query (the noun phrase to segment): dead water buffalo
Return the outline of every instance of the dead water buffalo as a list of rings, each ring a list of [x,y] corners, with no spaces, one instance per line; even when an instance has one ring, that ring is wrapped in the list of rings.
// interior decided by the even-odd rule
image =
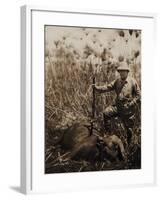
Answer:
[[[104,137],[100,137],[98,132],[97,132],[93,130],[93,135],[90,135],[90,125],[89,127],[86,125],[78,123],[76,123],[72,125],[72,126],[64,128],[57,129],[53,129],[52,134],[51,134],[54,141],[56,141],[61,147],[64,151],[70,152],[69,159],[76,160],[84,160],[88,161],[93,162],[96,160],[108,160],[112,161],[123,160],[125,159],[125,152],[124,147],[120,138],[115,135],[108,136]],[[56,137],[60,138],[56,140],[55,139]]]

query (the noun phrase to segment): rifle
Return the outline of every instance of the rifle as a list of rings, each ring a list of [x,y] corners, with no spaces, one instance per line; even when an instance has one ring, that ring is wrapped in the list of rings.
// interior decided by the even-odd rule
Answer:
[[[92,96],[92,115],[91,126],[90,135],[94,134],[93,133],[94,126],[95,112],[95,103],[96,99],[95,92],[95,87],[93,87]],[[90,63],[91,67],[93,70],[93,74],[92,85],[95,85],[96,81],[96,77],[95,76],[98,70],[99,66],[99,64],[92,63],[94,64]]]
[[[95,98],[96,100],[95,95],[95,87],[93,87],[92,96],[92,113],[91,128],[90,135],[92,135],[93,134],[94,122],[93,122],[95,118]],[[95,85],[96,81],[95,72],[95,70],[94,70],[92,82],[92,85]]]
[[[95,88],[93,86],[93,92],[92,96],[93,96],[92,109],[92,117],[94,120],[95,116]],[[93,81],[93,85],[95,85],[95,76],[94,74]]]

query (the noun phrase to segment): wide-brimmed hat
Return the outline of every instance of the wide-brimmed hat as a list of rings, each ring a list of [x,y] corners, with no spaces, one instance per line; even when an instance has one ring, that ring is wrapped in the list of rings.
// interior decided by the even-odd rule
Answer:
[[[118,66],[117,71],[128,71],[129,72],[130,71],[129,64],[128,66],[127,62],[122,62],[119,64],[119,68]]]

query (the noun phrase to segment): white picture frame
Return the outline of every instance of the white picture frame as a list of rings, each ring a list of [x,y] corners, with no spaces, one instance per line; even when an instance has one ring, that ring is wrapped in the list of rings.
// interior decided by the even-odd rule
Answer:
[[[153,73],[154,69],[155,47],[155,24],[156,18],[155,14],[149,13],[135,13],[113,12],[94,10],[63,10],[33,6],[23,6],[21,9],[21,191],[26,194],[35,193],[57,192],[83,190],[90,189],[105,189],[113,187],[132,186],[138,186],[155,185],[156,181],[156,159],[155,152],[156,148],[155,133],[155,112],[154,107],[155,101],[153,97],[154,79]],[[142,41],[142,126],[142,168],[139,170],[134,170],[94,172],[59,174],[44,174],[44,100],[43,96],[44,88],[44,30],[43,28],[45,24],[55,25],[99,27],[114,28],[120,28],[139,29],[143,30]]]

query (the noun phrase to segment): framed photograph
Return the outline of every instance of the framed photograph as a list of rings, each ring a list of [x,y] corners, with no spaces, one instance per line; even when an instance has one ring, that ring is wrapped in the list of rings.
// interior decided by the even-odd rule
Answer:
[[[21,10],[21,133],[21,189],[23,193],[55,192],[94,189],[127,186],[137,186],[154,185],[156,180],[155,161],[155,126],[154,99],[153,94],[154,82],[155,30],[155,14],[113,12],[92,10],[59,10],[41,7],[23,6]]]

